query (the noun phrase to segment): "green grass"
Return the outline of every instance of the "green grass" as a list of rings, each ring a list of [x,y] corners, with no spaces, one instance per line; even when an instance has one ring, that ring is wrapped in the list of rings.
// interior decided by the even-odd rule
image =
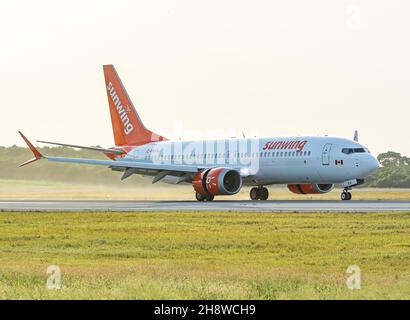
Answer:
[[[82,183],[66,183],[53,181],[0,179],[0,199],[14,200],[43,200],[70,199],[74,200],[85,199],[112,200],[195,200],[194,191],[191,185],[171,185],[160,182],[152,186],[151,179],[139,177],[145,182],[127,179],[119,184],[107,185],[96,183],[80,184]],[[353,200],[410,200],[410,189],[395,189],[359,188],[353,190]],[[324,194],[302,195],[292,193],[283,185],[269,186],[270,200],[340,200],[341,189],[337,188],[329,193]],[[232,200],[249,200],[249,195],[250,187],[243,187],[238,194],[231,196],[225,196],[217,197],[217,199]]]
[[[169,212],[117,213],[82,213],[0,212],[0,299],[9,299],[180,299],[345,299],[410,298],[410,213],[272,213]],[[62,273],[62,290],[50,290],[46,288],[46,270],[49,265],[59,265]],[[362,290],[350,290],[346,288],[347,266],[355,264],[362,269]]]

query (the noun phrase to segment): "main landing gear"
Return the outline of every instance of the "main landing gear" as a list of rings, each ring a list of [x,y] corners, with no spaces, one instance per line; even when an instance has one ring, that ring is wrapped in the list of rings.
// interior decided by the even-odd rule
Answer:
[[[267,200],[269,196],[269,193],[267,188],[261,186],[259,187],[255,187],[250,190],[250,196],[251,200]]]
[[[350,189],[346,188],[345,188],[341,194],[341,200],[351,200],[352,196],[352,195],[348,190]]]
[[[196,192],[196,197],[197,201],[203,202],[204,201],[210,201],[214,200],[214,195],[208,194],[204,194]]]

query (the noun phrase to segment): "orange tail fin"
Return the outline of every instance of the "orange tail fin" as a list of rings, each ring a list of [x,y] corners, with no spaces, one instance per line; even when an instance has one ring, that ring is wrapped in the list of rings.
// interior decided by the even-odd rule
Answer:
[[[116,146],[131,145],[142,145],[150,142],[168,140],[162,136],[156,134],[145,128],[120,79],[113,65],[105,65],[103,66],[110,112],[115,143]]]

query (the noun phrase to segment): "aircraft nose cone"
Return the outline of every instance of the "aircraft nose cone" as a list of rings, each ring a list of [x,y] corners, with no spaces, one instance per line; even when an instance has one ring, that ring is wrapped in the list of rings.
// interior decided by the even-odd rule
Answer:
[[[380,168],[380,163],[378,159],[377,161],[377,158],[373,156],[373,167],[375,170],[379,168]]]
[[[369,163],[369,164],[371,171],[373,171],[379,168],[380,166],[380,164],[377,158],[373,156],[371,156]]]
[[[371,174],[380,167],[379,161],[374,156],[369,154],[370,155],[366,156],[362,163],[363,164],[361,167],[361,174],[365,177]]]

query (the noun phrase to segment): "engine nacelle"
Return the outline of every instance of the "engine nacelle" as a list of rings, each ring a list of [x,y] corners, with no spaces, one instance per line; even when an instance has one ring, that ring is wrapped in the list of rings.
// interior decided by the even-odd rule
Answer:
[[[214,168],[205,170],[197,173],[193,180],[193,186],[195,191],[202,194],[221,195],[231,195],[235,194],[239,192],[242,186],[242,178],[237,170],[232,169],[223,167]]]
[[[334,188],[334,184],[290,184],[289,183],[288,188],[291,192],[298,194],[321,194],[329,192]]]

